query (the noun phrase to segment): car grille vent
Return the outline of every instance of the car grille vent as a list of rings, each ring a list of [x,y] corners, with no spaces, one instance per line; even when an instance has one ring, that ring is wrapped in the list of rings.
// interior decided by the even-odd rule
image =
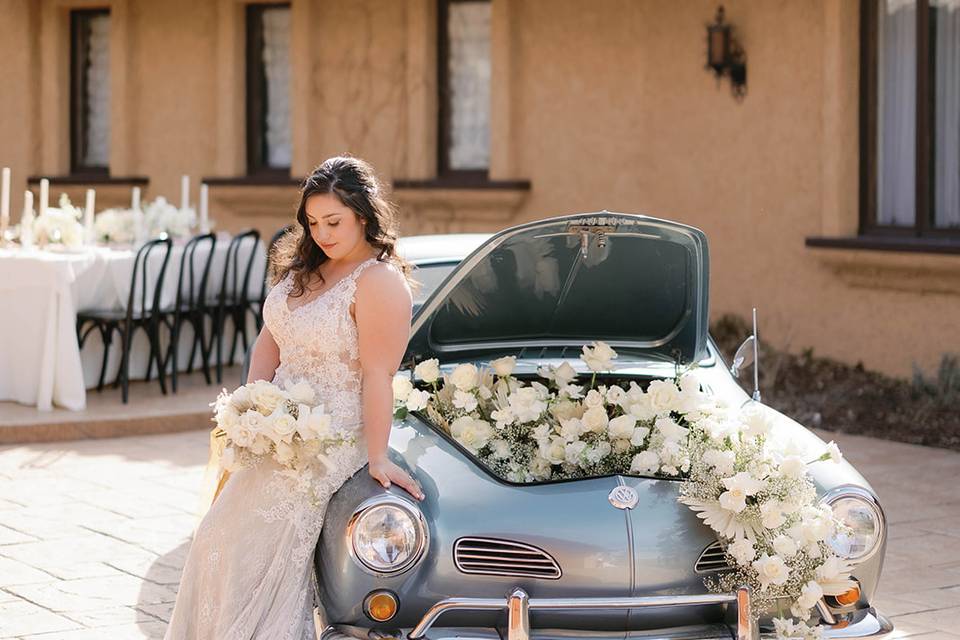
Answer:
[[[715,541],[704,549],[697,561],[695,565],[695,572],[701,574],[712,573],[731,569],[723,548],[719,541]]]
[[[465,537],[457,540],[454,546],[454,560],[457,567],[462,573],[554,579],[560,578],[561,570],[556,560],[545,551],[530,545],[506,540],[472,537]]]

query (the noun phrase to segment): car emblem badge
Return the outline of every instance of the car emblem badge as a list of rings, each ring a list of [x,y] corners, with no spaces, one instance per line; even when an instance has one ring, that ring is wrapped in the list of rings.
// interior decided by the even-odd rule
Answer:
[[[609,502],[615,507],[619,509],[631,509],[638,503],[639,497],[635,489],[626,485],[621,485],[614,488],[608,496]]]

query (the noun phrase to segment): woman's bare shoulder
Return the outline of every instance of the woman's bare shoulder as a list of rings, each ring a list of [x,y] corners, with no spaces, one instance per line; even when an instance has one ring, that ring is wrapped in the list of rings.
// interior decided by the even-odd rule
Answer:
[[[394,296],[412,298],[411,290],[406,278],[401,270],[390,262],[380,261],[363,270],[357,279],[357,286],[358,292],[371,294],[375,297],[384,296]]]

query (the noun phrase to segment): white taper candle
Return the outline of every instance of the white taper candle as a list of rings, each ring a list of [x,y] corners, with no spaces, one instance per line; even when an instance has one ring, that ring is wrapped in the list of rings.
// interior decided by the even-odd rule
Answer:
[[[49,179],[43,178],[40,182],[40,192],[39,215],[44,215],[49,204]],[[32,214],[32,200],[31,202],[31,216]]]
[[[209,233],[210,229],[209,225],[208,196],[208,184],[201,184],[200,195],[200,232],[204,234]]]
[[[86,198],[84,218],[85,242],[92,245],[94,238],[94,222],[95,200],[95,193],[94,189],[86,189]]]
[[[140,187],[135,186],[132,188],[131,203],[131,208],[134,210],[140,210]]]
[[[181,210],[186,210],[189,206],[189,201],[190,179],[188,175],[183,175],[181,178],[181,201],[180,206]]]
[[[20,223],[20,238],[21,246],[26,247],[30,247],[33,243],[32,228],[34,216],[33,213],[33,195],[32,191],[26,190],[24,196],[24,206]]]

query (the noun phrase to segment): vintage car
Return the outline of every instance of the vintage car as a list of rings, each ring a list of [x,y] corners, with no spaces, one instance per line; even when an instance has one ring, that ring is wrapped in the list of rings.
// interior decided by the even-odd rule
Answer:
[[[748,589],[711,594],[703,578],[725,570],[728,561],[715,535],[677,498],[680,480],[622,475],[523,484],[505,481],[419,411],[395,421],[388,446],[391,458],[417,478],[427,498],[419,502],[395,485],[386,490],[362,470],[346,482],[330,502],[315,556],[316,587],[325,611],[318,611],[318,635],[326,640],[397,638],[520,640],[535,638],[748,638],[771,634],[769,619],[751,620]],[[601,338],[619,352],[616,375],[643,383],[675,376],[678,363],[697,362],[705,389],[739,404],[755,401],[738,385],[708,333],[708,250],[705,235],[697,229],[657,218],[603,211],[530,222],[489,236],[439,236],[406,239],[400,250],[423,268],[418,275],[429,284],[418,303],[404,368],[428,358],[438,358],[444,372],[465,361],[480,365],[505,354],[517,355],[517,377],[534,376],[539,365],[568,361],[575,366],[581,345]],[[852,529],[831,545],[853,562],[858,591],[843,601],[825,596],[816,607],[830,637],[881,637],[893,626],[871,606],[883,563],[886,524],[877,497],[865,479],[845,461],[811,466],[819,496]],[[825,445],[817,436],[779,413],[775,426],[819,456]]]

